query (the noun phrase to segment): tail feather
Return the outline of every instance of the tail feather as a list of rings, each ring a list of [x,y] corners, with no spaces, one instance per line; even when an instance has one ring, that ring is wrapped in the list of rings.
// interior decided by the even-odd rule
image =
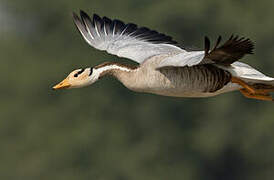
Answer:
[[[218,65],[218,67],[224,69],[228,71],[232,74],[232,76],[239,78],[248,83],[252,85],[269,87],[274,88],[274,78],[267,76],[250,66],[244,63],[240,62],[235,62],[229,66],[222,66]]]

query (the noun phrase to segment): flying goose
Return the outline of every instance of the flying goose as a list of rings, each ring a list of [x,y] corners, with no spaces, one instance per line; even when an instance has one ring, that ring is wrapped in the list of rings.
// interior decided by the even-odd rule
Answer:
[[[80,18],[73,12],[73,17],[74,23],[86,42],[91,46],[97,49],[106,51],[111,54],[130,59],[138,63],[138,66],[127,65],[116,62],[105,62],[94,67],[79,69],[73,71],[61,82],[53,87],[53,89],[74,88],[78,88],[90,85],[106,75],[110,75],[115,77],[129,89],[138,92],[150,93],[167,96],[182,97],[208,97],[231,91],[239,90],[245,97],[263,100],[273,101],[270,92],[274,92],[274,78],[265,75],[248,65],[237,61],[247,54],[253,54],[254,45],[251,40],[232,35],[224,44],[220,45],[221,39],[220,35],[215,45],[211,50],[209,38],[205,37],[205,49],[201,51],[189,51],[176,45],[177,43],[170,37],[144,27],[140,27],[131,23],[126,24],[119,20],[112,20],[106,17],[102,18],[95,14],[92,20],[84,11],[80,10]]]

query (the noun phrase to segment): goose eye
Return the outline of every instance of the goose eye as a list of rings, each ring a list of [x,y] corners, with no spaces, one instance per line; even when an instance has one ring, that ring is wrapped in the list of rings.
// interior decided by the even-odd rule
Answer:
[[[84,70],[85,69],[81,69],[81,70],[75,73],[74,76],[74,77],[78,77],[78,75],[80,75]]]

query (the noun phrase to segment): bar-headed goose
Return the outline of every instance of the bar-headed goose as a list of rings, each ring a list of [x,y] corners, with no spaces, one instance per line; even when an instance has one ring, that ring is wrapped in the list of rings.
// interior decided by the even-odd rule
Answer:
[[[159,95],[181,97],[208,97],[231,91],[238,90],[247,97],[256,99],[274,101],[269,93],[274,91],[274,78],[268,77],[246,64],[237,61],[242,58],[245,54],[252,54],[254,46],[252,42],[248,39],[235,36],[231,36],[224,44],[220,46],[221,37],[219,37],[214,47],[210,51],[210,41],[206,36],[205,41],[205,49],[202,51],[191,51],[178,47],[171,37],[157,32],[144,27],[137,27],[137,25],[131,23],[125,24],[119,20],[112,20],[106,17],[102,18],[95,14],[93,16],[93,20],[84,12],[80,10],[80,18],[73,12],[74,23],[86,42],[93,47],[100,50],[104,50],[111,54],[130,59],[138,63],[138,66],[134,66],[124,65],[117,62],[106,62],[94,67],[74,70],[61,82],[52,88],[54,89],[71,88],[77,88],[87,86],[94,83],[99,79],[107,75],[114,76],[128,88],[134,91],[158,94]]]

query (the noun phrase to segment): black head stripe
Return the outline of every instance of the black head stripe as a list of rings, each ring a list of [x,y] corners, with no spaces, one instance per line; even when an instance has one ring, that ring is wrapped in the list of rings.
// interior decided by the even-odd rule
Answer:
[[[73,77],[78,77],[78,75],[80,75],[83,71],[84,73],[84,69],[82,69],[73,75],[75,76]]]
[[[91,66],[89,76],[91,76],[93,72],[93,68]]]

